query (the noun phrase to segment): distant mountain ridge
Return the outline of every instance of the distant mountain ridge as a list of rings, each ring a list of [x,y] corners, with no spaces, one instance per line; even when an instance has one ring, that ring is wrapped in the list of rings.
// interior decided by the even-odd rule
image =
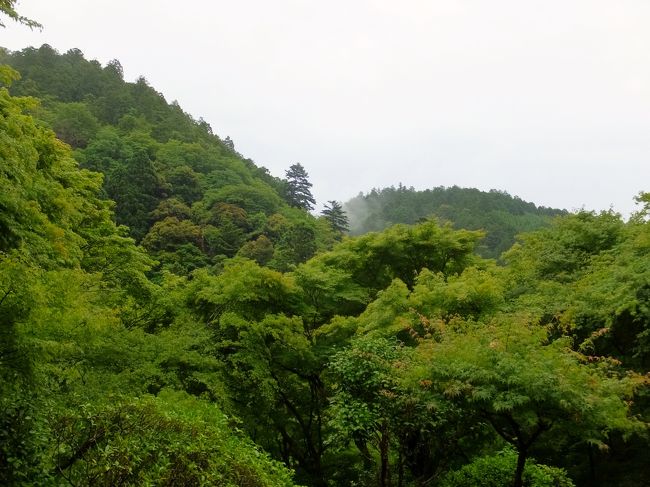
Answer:
[[[369,232],[380,231],[394,224],[413,224],[424,219],[433,218],[451,222],[455,228],[486,231],[487,235],[479,246],[478,252],[485,257],[498,258],[500,254],[511,247],[517,234],[534,230],[546,226],[553,217],[566,214],[566,210],[556,209],[539,206],[499,190],[482,191],[474,188],[448,187],[441,186],[425,190],[419,190],[399,184],[398,186],[372,190],[366,194],[362,193],[343,204],[349,218],[351,235],[359,235]]]

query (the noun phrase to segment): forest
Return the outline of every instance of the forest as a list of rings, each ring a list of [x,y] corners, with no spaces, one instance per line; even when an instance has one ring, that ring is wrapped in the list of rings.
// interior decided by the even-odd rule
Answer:
[[[627,219],[614,212],[567,211],[538,207],[502,192],[440,187],[421,192],[402,186],[371,191],[345,203],[331,200],[317,217],[307,169],[294,162],[280,178],[238,153],[233,141],[168,101],[143,78],[127,83],[118,60],[102,65],[75,49],[62,53],[47,45],[18,51],[0,50],[0,485],[350,486],[410,487],[513,486],[648,486],[650,388],[650,192],[636,195],[637,211]],[[0,10],[11,15],[12,1]]]
[[[485,230],[486,234],[476,247],[477,253],[484,257],[497,259],[514,244],[516,235],[548,225],[553,217],[567,214],[564,210],[542,207],[537,207],[534,203],[526,202],[505,192],[494,190],[487,192],[472,188],[461,188],[457,186],[446,188],[442,186],[420,191],[400,185],[396,187],[374,189],[366,194],[362,193],[345,203],[344,208],[349,219],[349,227],[350,235],[360,235],[368,232],[381,231],[395,223],[414,224],[431,217],[451,223],[456,229]]]

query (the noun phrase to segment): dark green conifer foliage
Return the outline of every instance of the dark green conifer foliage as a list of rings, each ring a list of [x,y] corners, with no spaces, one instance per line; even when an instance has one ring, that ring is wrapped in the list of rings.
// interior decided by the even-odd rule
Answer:
[[[346,233],[349,229],[349,224],[347,216],[342,206],[338,201],[330,200],[325,206],[324,210],[321,212],[322,214],[336,231],[342,233]]]
[[[226,137],[223,142],[226,147],[230,150],[234,152],[235,150],[235,148],[234,143],[230,137],[231,136],[226,136]]]
[[[315,200],[312,195],[310,189],[313,185],[308,179],[308,174],[305,169],[299,162],[291,166],[286,172],[286,198],[290,205],[295,207],[302,208],[306,210],[313,210],[315,204]]]

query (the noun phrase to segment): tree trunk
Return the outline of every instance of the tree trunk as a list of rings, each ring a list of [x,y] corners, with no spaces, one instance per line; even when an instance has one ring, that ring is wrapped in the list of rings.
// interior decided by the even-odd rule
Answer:
[[[527,450],[520,447],[518,455],[514,481],[513,486],[516,487],[523,487],[523,475],[526,461],[527,457]]]
[[[382,427],[382,430],[380,442],[380,459],[381,461],[379,485],[381,487],[388,487],[389,483],[389,438],[388,427],[385,423]]]
[[[401,449],[400,449],[399,453],[398,464],[398,487],[403,487],[404,468],[404,464],[403,457]]]
[[[590,469],[590,475],[592,484],[596,484],[596,477],[595,462],[593,452],[593,448],[591,445],[587,445],[588,449],[588,453]]]

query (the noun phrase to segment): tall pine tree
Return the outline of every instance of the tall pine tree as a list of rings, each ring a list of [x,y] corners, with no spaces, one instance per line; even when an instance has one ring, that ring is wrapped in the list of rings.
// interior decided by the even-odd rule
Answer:
[[[310,189],[312,186],[308,179],[308,175],[304,168],[299,162],[290,166],[286,173],[286,199],[289,204],[295,207],[302,208],[306,210],[313,210],[315,204],[315,200],[311,193]]]
[[[337,232],[344,233],[348,232],[349,226],[348,218],[342,206],[338,201],[330,200],[325,206],[321,213],[324,217]]]

